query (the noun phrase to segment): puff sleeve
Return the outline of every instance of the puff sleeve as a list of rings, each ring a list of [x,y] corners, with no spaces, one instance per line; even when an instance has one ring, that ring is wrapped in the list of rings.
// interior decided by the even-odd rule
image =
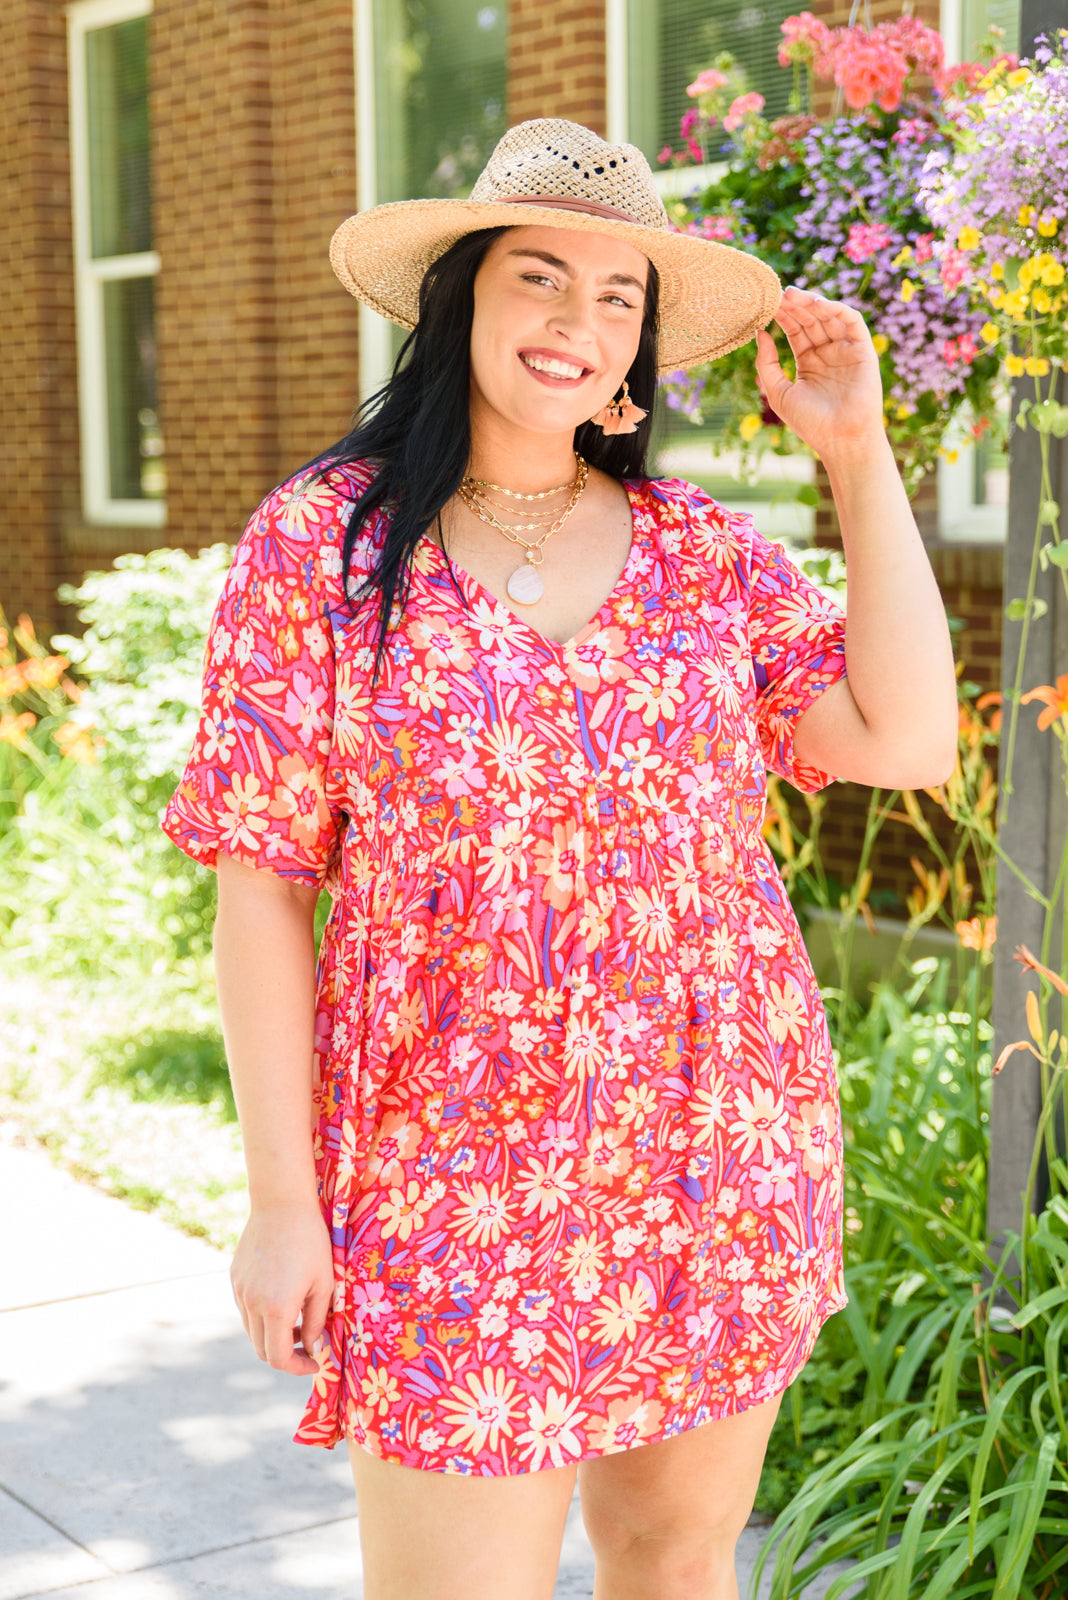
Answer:
[[[756,692],[756,715],[762,755],[768,768],[804,792],[813,792],[834,781],[834,775],[798,761],[793,752],[794,731],[801,714],[830,686],[845,676],[845,615],[841,607],[826,595],[792,563],[783,549],[760,535],[749,518],[750,549],[748,622]]]
[[[163,814],[162,829],[180,849],[200,863],[214,868],[219,848],[241,862],[311,886],[322,883],[338,847],[345,805],[332,758],[335,685],[335,651],[323,552],[341,539],[338,496],[322,487],[289,482],[263,501],[240,539],[211,622],[204,654],[201,710],[193,746],[180,783]]]

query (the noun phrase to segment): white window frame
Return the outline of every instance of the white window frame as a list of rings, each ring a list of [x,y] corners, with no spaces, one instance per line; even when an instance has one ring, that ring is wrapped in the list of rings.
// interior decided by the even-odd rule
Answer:
[[[356,209],[361,212],[378,204],[376,94],[373,0],[354,0],[353,17],[356,88]],[[392,323],[360,301],[358,308],[358,391],[361,404],[385,385],[392,371]]]
[[[605,0],[606,62],[606,137],[610,143],[629,142],[629,115],[628,94],[629,72],[628,0]],[[796,501],[733,499],[728,495],[722,503],[727,507],[751,515],[764,535],[773,538],[791,538],[803,543],[811,541],[814,528],[814,511]],[[722,176],[728,170],[726,161],[680,168],[655,171],[652,176],[664,201],[685,197],[698,192]],[[798,473],[794,458],[787,458],[780,469],[784,481],[796,480]],[[778,458],[768,457],[769,472],[774,473]],[[732,463],[721,458],[723,471],[731,470]],[[814,481],[815,465],[813,460],[808,481]],[[685,447],[685,436],[676,443]]]
[[[80,433],[83,516],[89,523],[116,526],[164,527],[167,507],[162,499],[112,499],[109,489],[109,452],[104,320],[104,284],[118,280],[158,275],[161,257],[154,251],[93,259],[91,249],[90,188],[85,36],[89,31],[151,14],[153,0],[78,0],[68,7],[68,66]]]

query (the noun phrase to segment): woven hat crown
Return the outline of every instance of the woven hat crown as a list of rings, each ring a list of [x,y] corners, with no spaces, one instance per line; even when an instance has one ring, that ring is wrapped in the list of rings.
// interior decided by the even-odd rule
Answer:
[[[510,128],[501,138],[472,189],[471,202],[514,200],[520,197],[557,197],[615,209],[641,226],[669,230],[669,220],[644,154],[631,144],[610,144],[584,126],[560,119],[534,119]]]

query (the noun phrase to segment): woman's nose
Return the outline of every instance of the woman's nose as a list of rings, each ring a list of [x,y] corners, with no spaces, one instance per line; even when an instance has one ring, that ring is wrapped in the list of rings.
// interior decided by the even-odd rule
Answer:
[[[550,329],[557,330],[566,337],[577,353],[583,344],[593,344],[592,318],[594,309],[588,297],[572,292],[565,296],[561,302],[554,308],[549,324]]]

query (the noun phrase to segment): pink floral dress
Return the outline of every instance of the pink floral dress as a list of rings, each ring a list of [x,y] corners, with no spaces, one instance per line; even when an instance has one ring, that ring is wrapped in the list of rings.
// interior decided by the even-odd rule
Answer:
[[[842,1275],[842,1139],[836,1080],[819,993],[786,894],[762,835],[766,765],[808,791],[831,780],[791,754],[796,717],[844,671],[843,616],[752,524],[684,481],[629,481],[633,542],[621,579],[595,617],[564,646],[549,640],[458,568],[427,538],[418,549],[410,597],[372,689],[374,606],[349,613],[340,581],[343,529],[368,470],[344,468],[329,488],[305,475],[271,494],[240,540],[206,645],[203,711],[190,760],[163,822],[172,840],[208,866],[220,847],[240,861],[331,892],[333,905],[319,954],[316,1055],[320,1199],[333,1238],[336,1287],[320,1372],[296,1439],[331,1448],[344,1434],[390,1462],[435,1471],[496,1476],[550,1468],[662,1439],[776,1396],[807,1361],[823,1321],[846,1304]],[[379,512],[360,530],[357,567],[371,567],[387,521]]]

